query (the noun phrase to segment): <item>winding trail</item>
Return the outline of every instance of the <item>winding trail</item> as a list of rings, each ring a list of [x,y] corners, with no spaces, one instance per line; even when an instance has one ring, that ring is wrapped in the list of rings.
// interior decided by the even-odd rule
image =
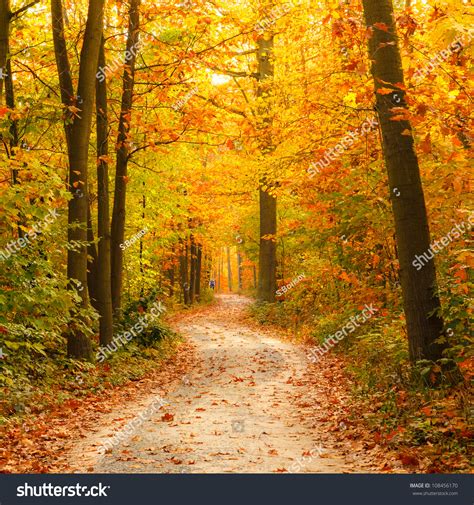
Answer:
[[[186,314],[174,324],[194,349],[194,358],[188,371],[166,391],[158,390],[111,413],[103,428],[86,436],[74,449],[75,455],[70,455],[69,461],[79,460],[77,470],[110,473],[213,473],[234,472],[238,473],[299,472],[337,473],[374,471],[366,450],[355,450],[334,431],[328,430],[328,423],[318,422],[315,411],[323,421],[328,419],[327,404],[319,404],[317,397],[328,390],[314,388],[314,379],[308,380],[308,361],[301,347],[250,327],[243,319],[249,299],[235,295],[220,295],[215,305]],[[133,431],[103,455],[98,454],[98,447],[121,430],[128,421],[141,417]],[[148,406],[162,396],[168,404],[150,414]],[[327,374],[331,370],[319,370]]]

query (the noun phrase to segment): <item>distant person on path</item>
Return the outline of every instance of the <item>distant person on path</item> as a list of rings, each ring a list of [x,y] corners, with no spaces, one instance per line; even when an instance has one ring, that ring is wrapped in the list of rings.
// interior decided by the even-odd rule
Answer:
[[[215,289],[215,280],[213,279],[211,279],[209,283],[210,288],[213,290]]]

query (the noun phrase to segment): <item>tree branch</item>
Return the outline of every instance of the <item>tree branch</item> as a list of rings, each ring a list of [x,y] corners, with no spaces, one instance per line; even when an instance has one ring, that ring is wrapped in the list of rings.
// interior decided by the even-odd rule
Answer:
[[[17,10],[11,13],[10,14],[10,20],[13,20],[19,17],[20,14],[25,11],[37,4],[41,0],[33,0],[33,1]]]

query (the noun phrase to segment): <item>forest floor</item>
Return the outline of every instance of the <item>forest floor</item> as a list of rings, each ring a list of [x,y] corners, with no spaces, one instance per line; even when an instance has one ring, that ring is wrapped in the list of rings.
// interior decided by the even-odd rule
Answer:
[[[161,384],[145,397],[116,407],[100,424],[75,446],[67,459],[75,462],[70,471],[167,473],[172,472],[322,472],[329,473],[382,471],[387,462],[381,448],[365,442],[351,432],[350,415],[344,403],[348,385],[340,382],[344,378],[336,372],[339,365],[329,358],[316,368],[308,362],[303,348],[282,339],[269,330],[254,329],[245,316],[250,299],[235,295],[221,295],[216,304],[176,317],[174,325],[190,344],[186,350],[192,357],[186,360],[189,366],[174,376],[174,383]],[[160,397],[168,403],[147,418],[128,436],[103,455],[98,454],[98,448],[150,405]]]
[[[294,343],[274,330],[257,326],[248,318],[246,309],[251,300],[239,295],[220,295],[213,304],[176,315],[170,322],[184,337],[184,342],[174,357],[168,360],[152,375],[118,388],[107,397],[90,402],[79,402],[61,410],[61,415],[44,417],[42,431],[37,433],[39,420],[16,446],[14,460],[6,471],[123,473],[210,473],[233,472],[237,473],[298,472],[304,473],[395,472],[415,471],[403,466],[396,454],[375,443],[373,436],[363,424],[359,414],[352,410],[350,384],[339,358],[329,354],[315,366],[307,361],[304,346]],[[155,407],[161,398],[167,403],[160,408]],[[104,454],[100,449],[108,441],[109,447]],[[130,421],[134,427],[124,431]]]

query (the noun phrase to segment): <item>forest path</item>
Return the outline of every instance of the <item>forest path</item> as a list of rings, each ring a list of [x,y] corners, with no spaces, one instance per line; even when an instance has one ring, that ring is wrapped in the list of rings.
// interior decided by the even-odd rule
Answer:
[[[234,472],[243,473],[292,472],[311,472],[333,473],[374,471],[374,466],[368,462],[366,451],[354,441],[343,440],[342,433],[334,423],[334,410],[342,410],[341,402],[327,397],[333,391],[324,384],[324,377],[333,372],[320,364],[320,377],[307,378],[308,368],[317,369],[308,362],[302,347],[252,328],[243,318],[250,299],[237,295],[220,295],[214,305],[179,316],[174,325],[195,348],[195,359],[186,373],[165,393],[160,392],[115,410],[106,426],[80,442],[74,451],[79,461],[77,470],[110,473],[211,473]],[[119,440],[110,438],[122,432],[125,424],[135,418],[135,427]],[[146,408],[161,397],[168,403],[160,409]],[[108,440],[114,446],[99,456],[98,447]]]

